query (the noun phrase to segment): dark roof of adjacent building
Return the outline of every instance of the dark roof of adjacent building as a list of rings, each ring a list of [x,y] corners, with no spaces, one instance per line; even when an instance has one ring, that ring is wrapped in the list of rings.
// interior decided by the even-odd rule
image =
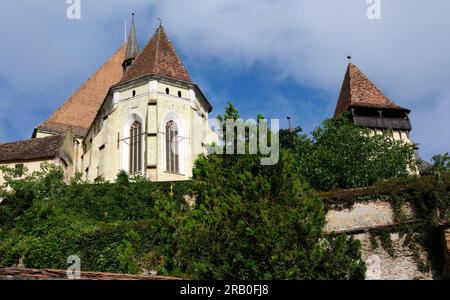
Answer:
[[[42,269],[32,269],[10,268],[0,268],[0,280],[67,280],[67,270]],[[138,275],[122,274],[110,273],[90,272],[86,272],[82,271],[80,275],[81,275],[81,280],[180,280],[179,278],[153,275]]]
[[[34,160],[48,158],[52,158],[56,156],[64,141],[65,137],[64,135],[57,135],[43,138],[20,141],[13,142],[4,144],[0,144],[0,162],[13,162]]]
[[[119,82],[123,75],[123,69],[122,64],[124,61],[127,49],[127,44],[125,44],[82,85],[76,92],[45,121],[37,127],[38,130],[47,131],[54,133],[63,133],[71,126],[74,136],[84,137],[89,129],[111,86]]]
[[[125,73],[121,81],[121,82],[125,82],[137,79],[151,74],[155,74],[186,82],[193,83],[181,61],[173,45],[169,39],[163,27],[159,26],[154,34],[145,47],[137,57],[129,69]]]
[[[383,109],[403,110],[404,111],[409,112],[409,110],[397,105],[384,95],[382,91],[354,64],[350,63],[348,66],[342,86],[335,112],[335,117],[346,111],[351,107],[361,107]]]

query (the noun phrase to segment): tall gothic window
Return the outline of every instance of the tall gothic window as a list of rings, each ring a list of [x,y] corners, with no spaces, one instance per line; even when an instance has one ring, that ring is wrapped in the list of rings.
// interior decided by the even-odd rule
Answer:
[[[130,174],[136,174],[142,171],[142,127],[140,122],[136,121],[131,125],[130,130],[130,145],[129,170]]]
[[[178,127],[176,123],[171,121],[166,124],[166,171],[173,173],[179,173],[179,149],[178,144],[179,140],[178,133]]]

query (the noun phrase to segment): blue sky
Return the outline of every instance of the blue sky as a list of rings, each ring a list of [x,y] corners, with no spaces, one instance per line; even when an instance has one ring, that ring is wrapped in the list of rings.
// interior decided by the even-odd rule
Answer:
[[[161,18],[185,65],[194,81],[200,85],[214,107],[213,117],[222,111],[227,101],[233,101],[244,118],[250,118],[261,112],[265,117],[282,119],[282,125],[287,127],[286,116],[292,116],[294,125],[301,125],[308,133],[324,119],[332,116],[347,64],[346,55],[351,54],[355,63],[396,103],[412,110],[413,139],[421,145],[421,153],[427,160],[435,153],[450,151],[450,37],[450,2],[446,0],[381,0],[381,21],[367,20],[367,0],[207,0],[114,0],[81,0],[81,20],[68,20],[66,16],[67,0],[4,0],[0,12],[0,37],[2,44],[0,51],[0,142],[29,138],[35,126],[45,119],[105,61],[121,44],[124,38],[124,21],[134,11],[141,48],[151,36]]]

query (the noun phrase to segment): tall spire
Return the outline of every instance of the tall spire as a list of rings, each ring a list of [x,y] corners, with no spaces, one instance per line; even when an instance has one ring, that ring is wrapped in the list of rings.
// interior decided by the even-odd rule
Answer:
[[[124,62],[123,61],[123,66],[124,72],[126,72],[138,55],[140,50],[139,49],[136,31],[135,22],[134,18],[135,14],[133,12],[132,17],[132,21],[130,29],[130,31],[128,39],[127,50]]]

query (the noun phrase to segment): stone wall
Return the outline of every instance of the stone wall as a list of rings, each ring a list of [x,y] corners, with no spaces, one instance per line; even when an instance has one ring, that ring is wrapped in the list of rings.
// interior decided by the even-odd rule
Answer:
[[[448,224],[447,226],[443,228],[443,240],[445,256],[446,264],[446,274],[450,279],[450,227]]]
[[[391,227],[396,224],[392,208],[389,202],[377,200],[354,204],[350,209],[336,210],[330,210],[327,215],[327,224],[324,230],[329,233],[334,232],[351,234],[357,239],[361,241],[361,250],[363,259],[366,263],[367,267],[366,279],[371,280],[416,280],[433,279],[433,273],[424,273],[420,271],[414,258],[409,248],[403,245],[404,239],[397,233],[391,233],[391,240],[395,256],[391,256],[381,245],[381,241],[378,241],[378,247],[373,248],[370,240],[370,231],[372,230]],[[409,218],[410,222],[414,222],[414,217],[413,210],[410,206],[404,205],[403,210]],[[420,254],[422,258],[427,259],[427,253],[418,245]]]
[[[366,263],[367,268],[366,277],[367,280],[430,280],[434,278],[432,272],[424,273],[420,271],[414,258],[412,253],[409,248],[404,246],[404,238],[401,238],[398,233],[391,234],[392,245],[394,250],[395,256],[393,257],[382,247],[380,241],[378,241],[378,248],[373,249],[371,245],[369,233],[363,233],[354,235],[356,239],[361,240],[361,250],[362,258]],[[427,253],[422,249],[421,253],[422,257],[426,259]]]
[[[336,210],[330,210],[327,215],[327,224],[325,227],[325,232],[352,232],[386,226],[390,226],[395,225],[394,214],[390,203],[386,201],[378,200],[370,201],[362,203],[355,203],[350,209]],[[414,219],[413,210],[410,205],[404,205],[402,209],[410,220]]]

